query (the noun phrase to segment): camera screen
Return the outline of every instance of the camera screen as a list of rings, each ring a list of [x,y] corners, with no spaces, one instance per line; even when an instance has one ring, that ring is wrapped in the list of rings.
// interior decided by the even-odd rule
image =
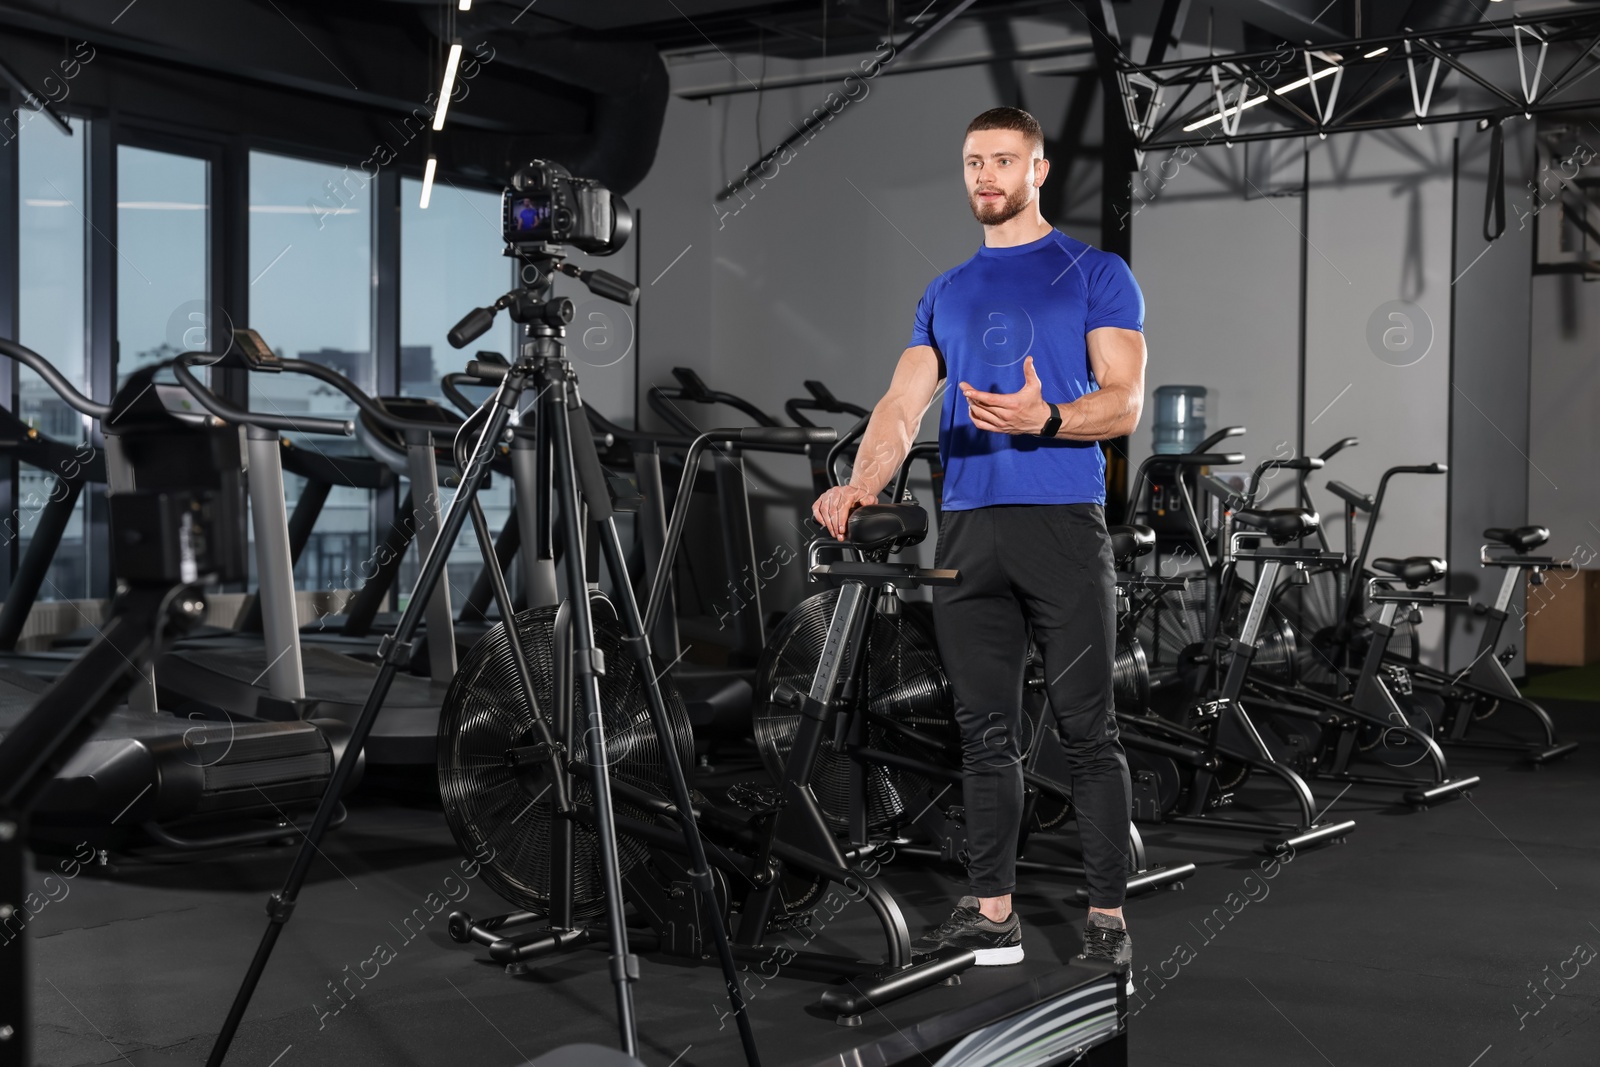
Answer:
[[[512,201],[508,227],[515,235],[536,238],[549,236],[553,206],[549,194],[536,194],[516,198]]]

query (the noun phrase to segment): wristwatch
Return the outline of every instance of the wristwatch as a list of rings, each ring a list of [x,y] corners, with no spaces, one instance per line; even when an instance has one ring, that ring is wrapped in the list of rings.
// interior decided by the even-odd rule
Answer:
[[[1053,438],[1059,430],[1062,421],[1059,410],[1056,404],[1046,402],[1051,414],[1037,436],[1048,438]]]

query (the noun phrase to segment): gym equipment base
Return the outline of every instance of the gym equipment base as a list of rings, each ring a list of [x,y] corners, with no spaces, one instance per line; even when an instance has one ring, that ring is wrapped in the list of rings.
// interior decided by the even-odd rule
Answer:
[[[1170,866],[1157,866],[1129,874],[1125,896],[1132,898],[1166,886],[1180,887],[1183,881],[1196,871],[1195,864],[1187,862]],[[1015,862],[1018,872],[1031,872],[1083,877],[1085,872],[1082,867],[1020,859]],[[926,846],[897,844],[893,846],[896,854],[935,861],[945,859],[939,849]],[[1087,887],[1079,886],[1074,889],[1070,899],[1077,903],[1087,903]]]
[[[782,968],[840,976],[847,987],[825,990],[816,1005],[846,1027],[860,1026],[864,1012],[935,985],[943,984],[974,965],[973,952],[949,949],[917,958],[903,967],[880,966],[850,957],[793,949],[781,944],[755,945],[732,943],[735,958],[752,964],[773,963]],[[524,974],[527,962],[605,940],[605,926],[599,922],[563,930],[547,926],[514,935],[503,934],[508,928],[544,918],[531,912],[512,912],[475,922],[468,913],[457,911],[450,914],[448,928],[451,938],[462,945],[475,942],[487,946],[490,958],[507,966],[508,973]],[[641,949],[662,947],[661,936],[632,931],[629,941]]]
[[[1069,966],[1041,959],[1032,965],[967,970],[963,989],[927,1006],[931,1013],[919,1021],[894,1020],[891,1035],[850,1047],[852,1031],[897,997],[896,976],[881,973],[867,976],[880,984],[875,989],[858,978],[842,988],[827,991],[807,1013],[815,1019],[809,1027],[800,1020],[784,1022],[786,1051],[764,1044],[762,1062],[779,1067],[838,1067],[843,1064],[878,1067],[926,1067],[960,1044],[968,1056],[952,1062],[975,1065],[1013,1061],[991,1057],[1015,1043],[1025,1042],[1038,1053],[1029,1064],[1074,1064],[1084,1067],[1121,1067],[1126,1064],[1126,983],[1105,966],[1074,960]],[[530,975],[529,958],[571,947],[574,936],[604,951],[607,938],[593,927],[580,931],[533,931],[514,942],[497,934],[506,921],[533,918],[526,912],[477,921],[458,911],[450,916],[450,936],[458,942],[471,940],[490,947],[490,955],[512,976]],[[814,951],[799,951],[781,968],[860,977],[870,963]],[[948,986],[963,982],[955,973],[970,965],[967,952],[920,958],[913,968],[944,969]],[[770,1026],[778,1022],[766,1014],[786,1008],[761,995],[764,984],[751,987],[748,1010]],[[776,946],[734,946],[735,956],[757,973],[756,964],[771,960]],[[634,930],[629,943],[647,957],[667,961],[654,935]],[[979,999],[973,985],[989,983],[991,974],[1005,988]],[[1037,968],[1038,972],[1015,983],[1007,981],[1012,974]]]
[[[1193,825],[1246,833],[1264,833],[1272,835],[1262,845],[1262,851],[1269,853],[1282,849],[1295,850],[1341,840],[1356,827],[1354,819],[1305,827],[1277,822],[1238,819],[1213,815],[1168,815],[1161,821],[1168,824]],[[1285,837],[1280,835],[1286,830],[1294,832]]]
[[[1445,737],[1439,742],[1445,747],[1498,751],[1521,752],[1528,763],[1538,766],[1566,757],[1579,748],[1578,742],[1564,742],[1542,747],[1535,743],[1502,742],[1467,738],[1455,738]]]
[[[1469,796],[1471,790],[1481,783],[1481,778],[1475,775],[1452,778],[1436,783],[1415,782],[1415,788],[1406,789],[1402,794],[1403,801],[1415,807],[1422,807],[1459,796]],[[1413,784],[1407,780],[1390,776],[1342,773],[1316,773],[1312,776],[1321,780],[1395,787]]]

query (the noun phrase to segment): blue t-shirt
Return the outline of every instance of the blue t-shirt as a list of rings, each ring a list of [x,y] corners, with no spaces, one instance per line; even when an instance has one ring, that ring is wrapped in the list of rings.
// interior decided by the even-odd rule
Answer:
[[[1088,362],[1086,334],[1101,327],[1143,330],[1144,299],[1125,261],[1055,230],[1037,241],[1013,247],[981,247],[974,257],[935,278],[918,304],[910,346],[931,345],[943,360],[947,386],[943,400],[939,437],[944,472],[943,509],[968,510],[992,505],[1087,503],[1105,504],[1104,457],[1099,443],[1006,434],[976,428],[958,383],[964,381],[981,391],[1012,394],[1024,386],[1023,360],[1031,354],[1045,400],[1062,405],[1098,388]]]

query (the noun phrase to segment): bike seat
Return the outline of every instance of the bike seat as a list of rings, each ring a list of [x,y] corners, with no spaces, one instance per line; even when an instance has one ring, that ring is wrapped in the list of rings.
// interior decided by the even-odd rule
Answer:
[[[1338,480],[1330,480],[1325,484],[1328,490],[1345,501],[1347,505],[1363,512],[1371,512],[1374,502],[1370,496],[1359,492]]]
[[[847,523],[847,541],[854,547],[869,551],[887,549],[894,551],[921,543],[928,531],[928,519],[926,511],[917,504],[888,504],[884,505],[863,505],[850,512]]]
[[[1156,542],[1155,532],[1149,526],[1137,525],[1115,525],[1108,527],[1114,561],[1120,565],[1148,554],[1154,549]]]
[[[1245,510],[1234,513],[1233,520],[1240,525],[1261,530],[1269,536],[1275,544],[1283,545],[1314,533],[1320,526],[1320,518],[1316,512],[1303,508],[1280,508],[1276,509]]]
[[[1530,525],[1516,528],[1489,528],[1484,531],[1483,536],[1490,540],[1507,546],[1518,552],[1525,553],[1544,544],[1549,539],[1550,533],[1547,527]]]
[[[1415,556],[1402,559],[1384,557],[1372,560],[1370,564],[1373,570],[1396,577],[1404,581],[1407,587],[1415,589],[1432,583],[1445,576],[1448,572],[1447,564],[1441,559],[1435,557]]]

